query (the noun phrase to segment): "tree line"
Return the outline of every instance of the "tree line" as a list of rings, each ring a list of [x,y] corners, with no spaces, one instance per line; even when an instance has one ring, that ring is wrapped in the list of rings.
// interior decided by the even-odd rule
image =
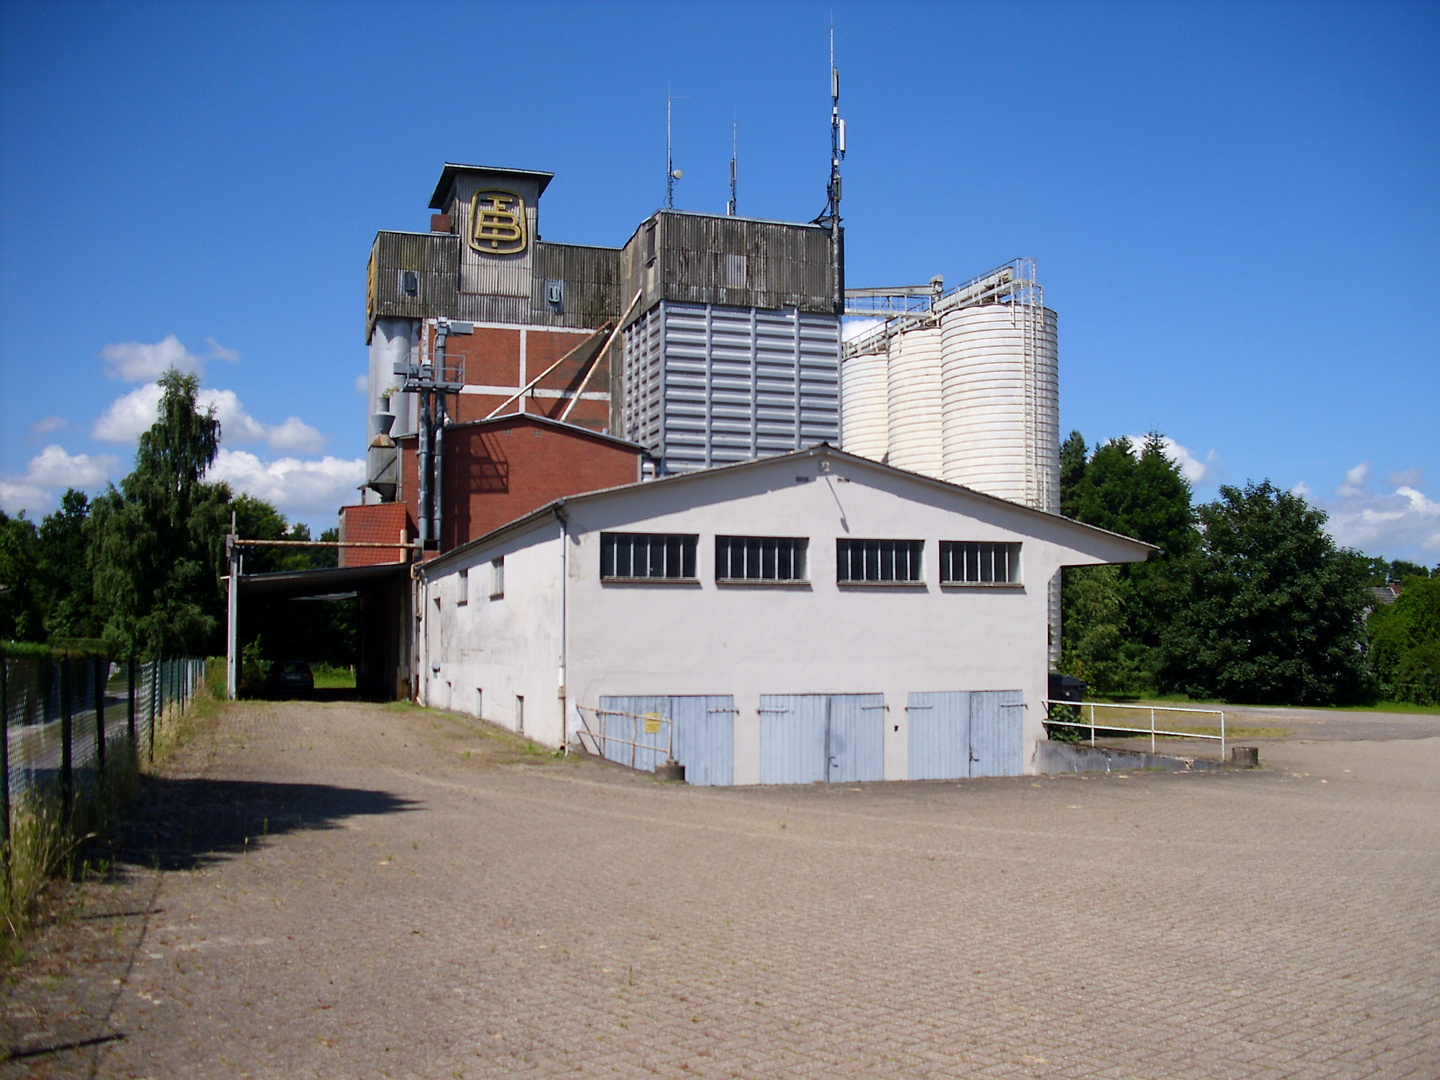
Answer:
[[[252,539],[311,540],[308,525],[290,522],[269,503],[248,495],[235,495],[225,483],[205,480],[221,446],[221,427],[212,410],[198,409],[199,379],[173,369],[159,379],[162,395],[156,424],[140,436],[132,472],[92,500],[73,488],[63,494],[59,508],[36,524],[22,513],[12,518],[0,510],[0,641],[39,643],[79,651],[148,658],[214,655],[225,652],[225,539],[233,519],[239,536]],[[349,663],[355,634],[353,606],[312,603],[247,621],[242,638],[258,639],[270,658],[291,657]],[[257,549],[245,553],[245,573],[311,569],[336,565],[337,549]],[[318,539],[335,541],[339,530],[329,528]]]
[[[1064,442],[1061,454],[1061,510],[1065,516],[1154,544],[1159,549],[1144,563],[1063,570],[1061,670],[1085,680],[1091,693],[1118,698],[1170,694],[1253,704],[1339,704],[1387,699],[1440,705],[1440,571],[1403,561],[1388,562],[1337,546],[1324,529],[1326,515],[1298,494],[1277,489],[1270,481],[1222,486],[1216,501],[1195,507],[1191,487],[1154,432],[1136,446],[1126,437],[1089,447],[1077,430]],[[1401,580],[1401,594],[1392,604],[1380,603],[1375,587]]]

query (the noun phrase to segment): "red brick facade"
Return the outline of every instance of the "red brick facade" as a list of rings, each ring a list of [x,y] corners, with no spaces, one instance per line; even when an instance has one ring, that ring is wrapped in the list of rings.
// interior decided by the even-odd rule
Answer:
[[[511,328],[477,326],[472,334],[446,337],[447,371],[462,365],[466,392],[451,398],[447,404],[453,420],[463,423],[484,418],[562,357],[575,353],[522,398],[504,406],[504,412],[524,412],[557,420],[586,377],[591,361],[608,336],[589,330],[531,326]],[[585,384],[585,395],[567,418],[567,422],[596,431],[605,431],[609,424],[609,358],[605,354]]]
[[[415,531],[412,517],[407,506],[402,503],[344,506],[340,512],[339,537],[342,542],[358,542],[391,543],[414,540]],[[339,548],[339,565],[343,567],[365,566],[404,561],[408,553],[402,548],[343,548]]]
[[[531,416],[510,414],[489,421],[446,426],[443,436],[442,504],[441,551],[446,551],[485,534],[560,497],[636,482],[641,478],[641,448],[570,425],[557,425]],[[417,439],[414,435],[400,438],[401,479],[399,495],[413,520],[418,519]]]

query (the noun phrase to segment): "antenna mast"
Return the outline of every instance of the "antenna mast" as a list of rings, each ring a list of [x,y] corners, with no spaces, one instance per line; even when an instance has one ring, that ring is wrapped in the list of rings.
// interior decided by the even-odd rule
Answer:
[[[842,242],[840,226],[841,179],[840,164],[845,155],[845,121],[840,118],[838,110],[839,88],[839,76],[834,57],[834,29],[832,20],[830,35],[831,94],[832,100],[831,133],[832,137],[831,164],[826,211],[820,221],[829,225],[832,245],[832,263],[836,292],[835,309],[838,314],[843,313],[844,295]]]
[[[674,99],[670,91],[670,84],[667,84],[667,209],[673,209],[674,181],[682,178],[683,174],[680,170],[674,168],[672,153],[672,103]]]
[[[727,208],[727,216],[737,216],[737,198],[736,194],[737,176],[738,134],[738,113],[732,129],[732,157],[730,165],[730,182],[731,196]]]

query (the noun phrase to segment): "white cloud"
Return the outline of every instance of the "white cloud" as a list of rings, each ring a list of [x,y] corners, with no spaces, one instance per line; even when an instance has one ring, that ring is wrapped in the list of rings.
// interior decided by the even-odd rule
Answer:
[[[92,426],[91,437],[97,440],[115,443],[134,443],[142,433],[149,429],[155,422],[162,391],[158,384],[151,382],[137,388],[115,400]]]
[[[1405,486],[1418,487],[1423,481],[1423,471],[1417,468],[1390,473],[1388,477],[1388,483],[1392,486],[1397,488]]]
[[[51,433],[58,430],[62,430],[68,426],[68,419],[56,416],[49,416],[36,421],[30,425],[30,430],[33,434],[42,435]]]
[[[237,363],[240,359],[240,352],[223,346],[211,337],[207,337],[206,342],[211,346],[208,359],[218,359],[230,363]]]
[[[93,490],[104,486],[119,465],[119,459],[112,455],[70,454],[59,445],[51,444],[30,461],[25,474],[18,477],[0,477],[0,507],[11,513],[17,513],[22,509],[29,511],[32,516],[38,516],[56,503],[56,491],[66,488]]]
[[[323,449],[328,440],[317,429],[306,424],[297,417],[291,416],[279,425],[270,425],[266,427],[265,438],[266,444],[271,450],[296,453],[316,453]]]
[[[852,317],[842,321],[842,340],[847,342],[855,339],[883,324],[887,320],[876,318]]]
[[[1161,436],[1162,452],[1179,467],[1181,474],[1190,484],[1197,485],[1212,474],[1212,468],[1194,455],[1191,451],[1168,436]],[[1138,455],[1148,437],[1144,435],[1131,435],[1129,438],[1134,452]],[[1219,466],[1219,455],[1213,448],[1206,457],[1212,465]]]
[[[356,375],[354,382],[354,389],[356,393],[363,394],[368,394],[368,374]]]
[[[1359,549],[1371,555],[1431,562],[1440,554],[1440,505],[1412,484],[1399,484],[1388,493],[1370,491],[1367,487],[1371,463],[1364,462],[1348,471],[1333,500],[1316,500],[1316,504],[1329,513],[1328,529],[1338,544]]]
[[[1343,497],[1357,497],[1366,494],[1366,487],[1371,466],[1370,461],[1365,461],[1346,471],[1343,483],[1336,493]]]
[[[109,378],[132,382],[156,380],[171,366],[186,372],[202,372],[205,361],[190,352],[172,333],[158,343],[123,342],[104,345],[100,355],[106,366],[106,374]]]
[[[265,424],[249,414],[233,390],[201,390],[196,401],[202,410],[212,408],[221,424],[222,442],[231,445],[265,444],[271,450],[294,453],[315,453],[323,450],[327,440],[319,431],[293,416],[278,425]],[[132,443],[155,423],[162,391],[158,384],[150,383],[126,394],[113,402],[92,428],[92,437],[107,442]]]
[[[365,465],[363,458],[348,460],[327,456],[318,461],[304,461],[291,457],[265,463],[249,452],[222,449],[207,479],[227,481],[236,492],[244,492],[271,503],[288,516],[302,518],[313,515],[334,515],[341,505],[356,500],[356,488],[364,481]]]

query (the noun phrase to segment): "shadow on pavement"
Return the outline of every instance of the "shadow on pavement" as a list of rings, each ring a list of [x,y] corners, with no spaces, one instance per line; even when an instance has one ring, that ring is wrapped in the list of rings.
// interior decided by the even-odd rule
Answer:
[[[146,777],[114,852],[116,863],[168,870],[189,870],[212,864],[273,836],[303,830],[336,829],[346,818],[406,812],[419,807],[420,803],[386,792],[316,784]]]

